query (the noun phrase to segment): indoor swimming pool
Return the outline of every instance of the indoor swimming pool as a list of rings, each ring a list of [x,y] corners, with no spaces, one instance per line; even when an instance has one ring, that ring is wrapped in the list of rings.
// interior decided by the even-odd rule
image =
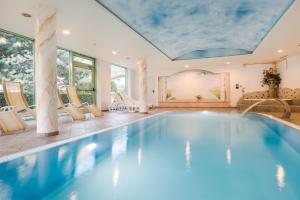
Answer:
[[[96,200],[123,199],[160,200],[171,199],[175,200],[188,199],[194,200],[199,199],[213,200],[224,199],[270,199],[274,200],[279,199],[300,199],[300,132],[295,129],[264,116],[256,114],[249,114],[243,117],[236,113],[225,113],[202,111],[178,111],[168,112],[137,121],[131,124],[104,131],[93,135],[3,162],[0,165],[0,199],[35,199],[76,200],[83,199]]]

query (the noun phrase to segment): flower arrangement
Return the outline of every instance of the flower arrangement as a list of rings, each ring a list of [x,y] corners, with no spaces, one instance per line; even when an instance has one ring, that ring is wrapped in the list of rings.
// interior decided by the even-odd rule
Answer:
[[[278,89],[281,82],[281,80],[280,73],[278,73],[276,68],[272,67],[268,68],[270,69],[264,70],[263,75],[262,86],[267,85],[268,85],[269,89],[268,93],[270,98],[278,98]]]
[[[262,86],[266,85],[270,86],[270,84],[274,84],[276,88],[277,87],[280,85],[281,81],[280,73],[277,72],[276,68],[274,68],[270,67],[269,69],[265,70],[264,69],[263,75]]]

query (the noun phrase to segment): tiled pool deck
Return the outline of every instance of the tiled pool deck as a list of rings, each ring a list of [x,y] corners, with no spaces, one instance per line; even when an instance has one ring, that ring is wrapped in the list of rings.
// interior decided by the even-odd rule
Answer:
[[[133,113],[125,113],[119,112],[105,113],[105,116],[100,118],[95,118],[85,121],[81,121],[73,122],[67,117],[59,117],[59,128],[60,134],[56,136],[48,137],[41,137],[36,135],[35,126],[35,121],[28,121],[29,125],[28,130],[22,133],[18,133],[10,135],[6,135],[0,136],[0,157],[20,152],[55,142],[60,141],[94,132],[128,123],[132,122],[139,119],[158,113],[166,111],[175,110],[181,110],[177,108],[178,109],[154,109],[150,111],[148,115],[147,114]],[[221,108],[211,109],[194,109],[196,108],[189,109],[185,108],[184,110],[207,110],[227,112],[236,112],[236,109],[225,109]],[[300,113],[293,113],[289,121],[295,124],[300,126]],[[277,117],[281,115],[281,113],[266,113]]]

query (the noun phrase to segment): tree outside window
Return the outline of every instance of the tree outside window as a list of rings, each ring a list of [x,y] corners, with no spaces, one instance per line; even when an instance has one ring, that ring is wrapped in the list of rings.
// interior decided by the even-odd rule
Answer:
[[[114,65],[111,65],[111,92],[121,93],[126,94],[127,92],[127,70],[126,68]]]

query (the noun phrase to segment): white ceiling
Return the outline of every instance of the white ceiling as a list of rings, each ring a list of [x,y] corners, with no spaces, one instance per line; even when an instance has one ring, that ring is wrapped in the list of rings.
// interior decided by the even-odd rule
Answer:
[[[213,58],[197,60],[181,61],[171,61],[164,55],[118,19],[94,0],[0,0],[0,28],[12,31],[30,37],[34,37],[34,17],[30,18],[25,18],[20,14],[25,12],[34,15],[34,8],[37,3],[42,2],[47,5],[57,8],[58,12],[57,31],[58,45],[75,51],[117,64],[129,67],[135,67],[138,59],[146,56],[149,67],[180,68],[187,64],[192,67],[211,66],[223,65],[229,61],[233,64],[256,63],[277,60],[286,55],[292,55],[300,53],[300,18],[300,0],[297,0],[263,41],[252,55],[248,55],[218,58]],[[71,34],[67,37],[61,33],[65,29],[71,30]],[[276,53],[278,49],[283,49],[284,53],[280,54]],[[111,55],[113,50],[117,51],[117,55]],[[130,57],[129,61],[126,57]]]

